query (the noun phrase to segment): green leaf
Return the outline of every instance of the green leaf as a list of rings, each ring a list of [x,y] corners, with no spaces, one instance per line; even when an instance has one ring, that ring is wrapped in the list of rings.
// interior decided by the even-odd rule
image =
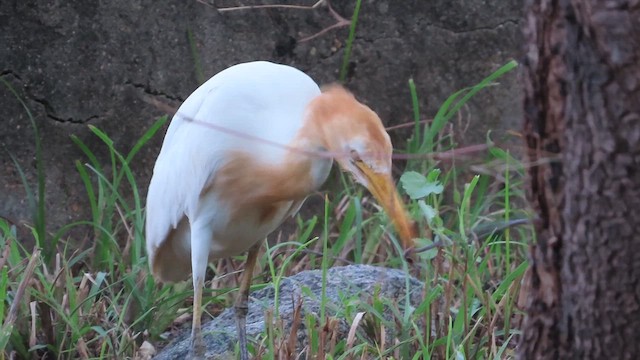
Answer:
[[[400,179],[402,186],[408,195],[413,199],[419,199],[427,196],[431,194],[440,194],[443,190],[443,186],[437,181],[428,181],[426,177],[414,171],[408,171],[403,174]]]
[[[431,206],[426,204],[423,200],[418,200],[418,204],[429,224],[431,224],[433,219],[438,215],[437,210],[432,207]]]

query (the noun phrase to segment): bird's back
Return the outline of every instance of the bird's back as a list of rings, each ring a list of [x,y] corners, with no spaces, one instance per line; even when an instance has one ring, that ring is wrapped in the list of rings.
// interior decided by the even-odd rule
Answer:
[[[229,68],[217,74],[194,91],[180,107],[171,122],[155,166],[147,197],[147,248],[153,270],[170,273],[156,275],[165,280],[178,280],[189,275],[189,250],[184,242],[188,240],[188,228],[184,218],[194,216],[202,190],[232,153],[242,152],[263,163],[277,163],[285,157],[285,149],[274,144],[288,145],[302,126],[306,105],[321,92],[316,83],[304,73],[292,67],[262,61],[240,64]],[[155,256],[164,245],[169,245],[176,258],[185,260],[184,264],[168,263],[168,268],[158,269]]]
[[[202,139],[215,139],[215,144],[209,145],[216,148],[229,148],[237,150],[245,146],[266,160],[276,160],[283,155],[283,149],[267,143],[271,142],[286,145],[293,139],[303,122],[305,108],[314,97],[320,94],[318,86],[310,77],[295,68],[263,61],[257,61],[233,66],[217,74],[192,93],[178,110],[167,132],[161,153],[174,147],[173,143],[177,140],[181,148],[184,144],[184,138],[187,133],[193,141],[194,137]],[[184,122],[195,120],[194,126],[184,126]]]

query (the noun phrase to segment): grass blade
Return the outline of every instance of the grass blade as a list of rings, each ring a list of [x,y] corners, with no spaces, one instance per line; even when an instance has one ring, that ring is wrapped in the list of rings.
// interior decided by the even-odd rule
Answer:
[[[361,6],[361,0],[356,0],[356,3],[350,26],[349,35],[346,43],[342,65],[340,70],[339,79],[341,83],[345,83],[350,60],[352,47],[355,36],[356,27]]]
[[[34,117],[30,110],[22,98],[6,79],[0,77],[0,81],[4,84],[19,102],[25,111],[34,132],[35,153],[36,165],[37,189],[37,200],[31,204],[34,213],[33,218],[38,244],[44,251],[44,258],[46,263],[50,265],[53,260],[53,254],[54,250],[57,245],[55,238],[51,241],[47,241],[46,226],[45,182],[44,167],[42,157],[42,144],[39,130]],[[22,172],[21,177],[23,180],[23,184],[27,181]],[[14,157],[14,163],[17,163]],[[29,188],[25,189],[29,192]]]

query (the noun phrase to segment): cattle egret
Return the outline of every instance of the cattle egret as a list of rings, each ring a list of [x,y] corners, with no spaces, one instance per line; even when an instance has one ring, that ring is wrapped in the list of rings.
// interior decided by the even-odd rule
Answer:
[[[262,241],[288,217],[296,213],[307,196],[318,189],[326,179],[334,160],[358,182],[368,188],[390,217],[405,249],[413,248],[413,224],[407,217],[391,176],[392,145],[379,117],[371,109],[357,101],[353,95],[338,85],[331,86],[322,91],[310,77],[295,68],[263,61],[235,65],[219,73],[203,84],[180,106],[168,129],[154,169],[147,197],[146,236],[150,266],[155,278],[163,282],[183,281],[192,273],[194,293],[191,358],[203,358],[205,348],[201,331],[202,293],[207,265],[213,259],[229,257],[248,252],[243,276],[235,303],[240,355],[243,360],[248,359],[245,323],[252,275]]]

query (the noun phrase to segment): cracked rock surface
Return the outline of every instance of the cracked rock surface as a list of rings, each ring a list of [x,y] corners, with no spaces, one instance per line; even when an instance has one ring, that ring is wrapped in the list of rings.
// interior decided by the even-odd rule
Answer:
[[[344,26],[305,42],[299,41],[335,23],[325,6],[312,10],[268,9],[218,12],[216,7],[237,6],[239,1],[121,0],[89,2],[77,0],[54,2],[7,0],[0,8],[0,76],[18,92],[33,115],[42,135],[47,189],[48,228],[54,232],[62,225],[89,217],[85,190],[75,167],[75,160],[85,163],[88,159],[69,139],[73,134],[87,144],[105,166],[110,162],[106,148],[86,125],[94,125],[109,134],[118,150],[127,153],[138,139],[159,116],[169,113],[198,86],[200,73],[206,78],[235,63],[259,59],[265,59],[297,66],[320,83],[336,82],[342,62],[349,29]],[[412,77],[417,85],[422,118],[431,118],[442,101],[455,91],[474,84],[512,58],[519,58],[521,1],[456,0],[408,1],[384,0],[363,0],[350,60],[347,66],[347,87],[379,113],[386,125],[412,122],[413,115],[408,80]],[[17,223],[30,222],[30,212],[19,173],[7,152],[12,154],[25,172],[28,182],[35,186],[34,136],[26,111],[4,84],[0,84],[0,107],[3,111],[3,125],[0,136],[0,216]],[[452,122],[460,143],[484,142],[487,129],[520,129],[520,99],[517,73],[512,73],[500,80],[501,86],[487,89],[470,103],[459,120]],[[143,197],[163,137],[159,135],[134,158],[133,167]],[[351,18],[355,1],[333,1],[336,12],[347,18]],[[408,133],[396,130],[391,136],[399,143]],[[299,0],[299,4],[314,4],[316,0]]]

